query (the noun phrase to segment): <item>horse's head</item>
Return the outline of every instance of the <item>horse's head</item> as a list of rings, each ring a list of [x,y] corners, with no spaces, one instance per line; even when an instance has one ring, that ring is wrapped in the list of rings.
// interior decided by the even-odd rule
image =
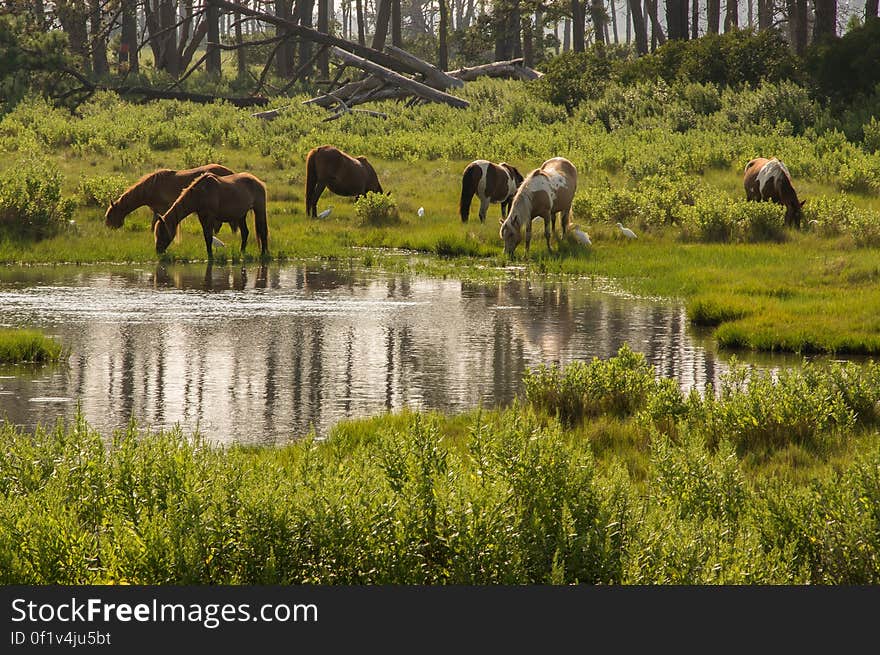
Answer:
[[[512,258],[516,247],[522,239],[521,230],[516,220],[515,214],[511,211],[506,219],[500,219],[501,226],[499,234],[504,243],[504,252]]]
[[[105,226],[116,229],[122,226],[126,214],[124,212],[118,199],[115,201],[111,201],[110,205],[106,211],[105,216]]]
[[[786,225],[797,227],[800,227],[803,215],[802,209],[807,200],[799,201],[795,198],[794,202],[787,205],[786,210],[785,221]]]
[[[365,192],[371,191],[378,193],[384,193],[375,170],[365,156],[360,156],[356,158],[363,166],[365,173],[364,188]]]
[[[156,250],[157,254],[164,254],[174,237],[174,232],[165,221],[165,217],[163,216],[154,224],[154,237]]]

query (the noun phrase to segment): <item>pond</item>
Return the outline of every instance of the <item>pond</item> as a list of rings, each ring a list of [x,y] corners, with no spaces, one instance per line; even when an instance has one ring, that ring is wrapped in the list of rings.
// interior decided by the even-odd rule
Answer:
[[[64,365],[0,367],[0,415],[29,429],[74,416],[79,405],[88,423],[105,435],[126,427],[133,416],[142,428],[161,429],[179,424],[186,434],[197,429],[211,441],[274,444],[297,439],[312,430],[322,438],[342,418],[369,416],[406,407],[452,412],[511,403],[522,391],[521,377],[527,367],[614,355],[624,342],[644,353],[660,375],[674,376],[685,390],[716,382],[726,369],[726,356],[715,351],[710,341],[693,334],[681,303],[626,297],[600,281],[541,281],[521,279],[482,283],[316,265],[203,265],[6,267],[0,270],[0,324],[35,327],[59,338],[71,353]],[[776,357],[760,360],[761,366],[788,366],[802,361],[798,357]]]

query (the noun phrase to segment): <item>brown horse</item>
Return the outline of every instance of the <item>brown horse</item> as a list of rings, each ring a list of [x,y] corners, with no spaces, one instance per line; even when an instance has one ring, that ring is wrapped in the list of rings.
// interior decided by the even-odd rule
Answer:
[[[309,151],[306,158],[306,167],[307,171],[305,192],[306,212],[307,216],[316,217],[318,200],[326,187],[335,194],[345,196],[360,196],[370,192],[384,193],[375,170],[365,157],[353,157],[331,145],[322,145]]]
[[[531,237],[531,226],[534,218],[540,217],[544,218],[544,233],[549,251],[551,230],[555,232],[555,221],[556,213],[560,214],[563,237],[567,229],[571,207],[577,187],[577,170],[570,161],[560,156],[545,161],[539,169],[535,169],[527,175],[513,199],[507,218],[501,221],[500,236],[504,242],[505,253],[512,257],[515,249],[522,238],[522,227],[526,230],[525,243],[525,250],[528,255]]]
[[[506,215],[510,208],[513,198],[522,182],[523,177],[516,168],[504,162],[497,164],[484,160],[475,160],[466,166],[462,179],[462,187],[460,201],[460,216],[463,223],[468,221],[471,202],[474,194],[480,199],[479,220],[484,224],[488,207],[491,202],[500,202],[502,219]]]
[[[164,253],[177,232],[179,222],[195,211],[201,223],[209,261],[213,259],[212,247],[213,235],[222,223],[228,223],[235,230],[241,230],[241,253],[244,254],[249,233],[246,222],[247,213],[253,209],[257,236],[261,249],[261,256],[265,257],[268,253],[268,231],[266,211],[267,197],[265,184],[255,176],[246,172],[218,177],[212,173],[204,173],[183,190],[168,210],[154,225],[154,235],[157,254]]]
[[[802,208],[806,201],[799,201],[796,191],[792,185],[790,173],[784,164],[779,159],[756,158],[749,161],[745,167],[743,183],[748,201],[763,201],[770,200],[786,207],[785,222],[787,226],[800,228],[802,215]]]
[[[166,212],[185,188],[202,174],[208,172],[218,175],[228,175],[234,172],[224,166],[213,163],[194,168],[182,170],[160,169],[145,175],[127,189],[116,201],[112,201],[105,214],[105,225],[114,229],[122,226],[126,216],[141,206],[148,206],[153,212],[151,230],[162,214]]]

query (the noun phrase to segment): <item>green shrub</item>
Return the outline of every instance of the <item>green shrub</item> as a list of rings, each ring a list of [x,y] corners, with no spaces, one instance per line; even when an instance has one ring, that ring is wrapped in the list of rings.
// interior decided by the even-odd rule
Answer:
[[[72,199],[63,198],[61,194],[61,176],[57,169],[42,161],[31,159],[11,167],[0,179],[0,237],[23,239],[40,239],[52,236],[67,228],[73,212],[75,204]]]
[[[107,207],[110,203],[118,198],[128,185],[127,179],[120,175],[99,175],[80,179],[77,192],[81,205],[97,207]]]
[[[380,226],[396,224],[400,222],[399,212],[395,201],[389,195],[373,192],[368,192],[363,196],[359,197],[355,202],[355,212],[362,225]]]
[[[0,363],[5,364],[32,363],[43,363],[57,360],[61,357],[62,347],[58,342],[35,330],[19,330],[1,329],[0,334]]]
[[[556,416],[566,425],[573,425],[587,418],[607,413],[616,416],[630,416],[644,407],[649,391],[655,384],[654,369],[647,363],[643,354],[632,351],[627,344],[619,348],[618,355],[607,360],[593,359],[590,363],[579,361],[572,362],[561,369],[556,365],[547,366],[543,365],[526,371],[523,380],[527,400],[536,408]]]

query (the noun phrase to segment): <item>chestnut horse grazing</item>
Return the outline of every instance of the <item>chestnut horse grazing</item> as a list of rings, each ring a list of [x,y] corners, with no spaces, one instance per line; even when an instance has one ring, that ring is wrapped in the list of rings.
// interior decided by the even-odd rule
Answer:
[[[462,179],[462,186],[460,202],[460,216],[463,223],[468,221],[471,202],[475,194],[480,200],[479,218],[481,223],[485,222],[488,207],[491,202],[500,202],[502,219],[506,215],[510,208],[514,196],[524,178],[516,168],[504,162],[497,164],[484,160],[475,160],[466,166]]]
[[[562,235],[565,235],[569,220],[569,214],[577,186],[577,170],[570,161],[561,157],[555,157],[544,162],[540,168],[534,170],[528,174],[514,197],[508,216],[501,223],[500,236],[504,242],[505,253],[512,257],[515,249],[522,238],[521,232],[524,226],[526,232],[525,251],[528,255],[531,237],[531,225],[534,218],[540,217],[544,218],[544,233],[549,251],[551,230],[555,232],[555,217],[557,212],[561,214]]]
[[[208,172],[218,175],[228,175],[234,172],[224,166],[213,163],[194,168],[182,170],[160,169],[145,175],[132,185],[116,200],[112,201],[105,214],[105,225],[112,228],[118,228],[122,226],[126,216],[141,206],[148,206],[153,212],[152,229],[161,215],[165,213],[178,197],[182,190],[202,174]]]
[[[268,254],[268,231],[266,211],[267,197],[265,184],[255,176],[246,172],[221,176],[210,173],[204,173],[183,190],[173,204],[154,226],[154,235],[157,254],[164,253],[177,232],[179,222],[195,211],[201,224],[209,261],[213,259],[212,247],[213,235],[222,223],[228,223],[232,229],[241,231],[241,254],[244,254],[249,233],[246,221],[247,212],[254,210],[255,229],[263,258]]]
[[[790,173],[784,164],[776,158],[756,158],[749,161],[745,168],[743,181],[747,199],[751,201],[764,201],[769,200],[786,206],[785,225],[800,228],[802,213],[801,209],[807,200],[799,201],[797,194],[792,185]]]
[[[309,151],[306,158],[306,178],[305,199],[307,216],[317,217],[317,202],[326,187],[335,194],[343,196],[361,196],[370,191],[379,193],[383,192],[375,170],[365,157],[353,157],[331,145],[322,145]]]

